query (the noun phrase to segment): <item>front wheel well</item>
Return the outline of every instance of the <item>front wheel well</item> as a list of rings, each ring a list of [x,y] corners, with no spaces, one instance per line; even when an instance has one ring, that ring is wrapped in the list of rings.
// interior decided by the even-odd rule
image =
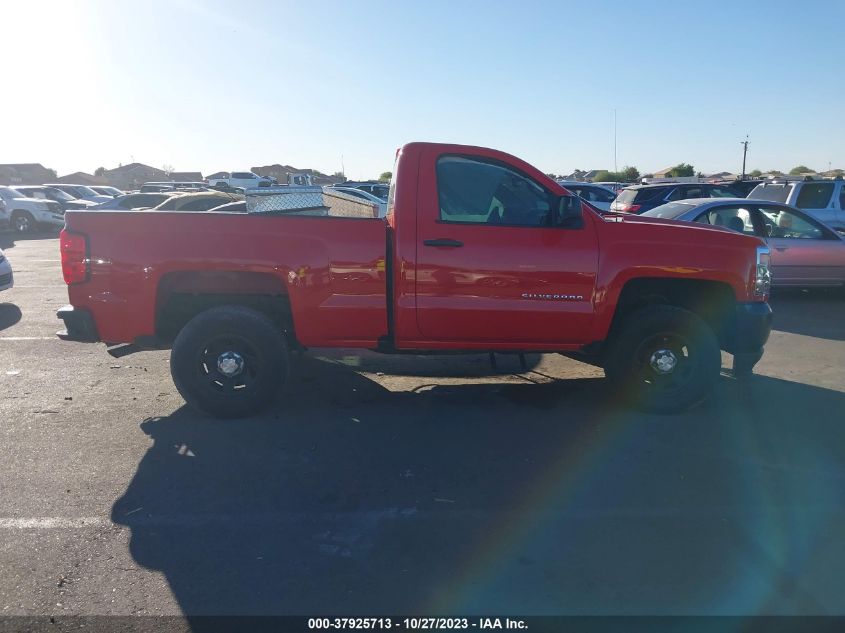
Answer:
[[[716,335],[723,349],[729,344],[731,324],[735,315],[736,297],[733,290],[729,284],[709,280],[653,278],[639,278],[628,281],[623,288],[619,298],[611,327],[611,333],[615,331],[628,315],[650,305],[668,305],[682,308],[694,313],[704,321]]]

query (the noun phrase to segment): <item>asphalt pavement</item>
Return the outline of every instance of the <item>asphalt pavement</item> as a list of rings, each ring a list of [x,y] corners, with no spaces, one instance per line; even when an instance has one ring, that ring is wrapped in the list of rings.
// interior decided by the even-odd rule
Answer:
[[[61,342],[54,310],[67,302],[55,236],[21,239],[0,233],[0,244],[14,267],[16,287],[0,295],[0,615],[185,614],[844,614],[845,599],[845,299],[840,292],[791,292],[774,297],[775,330],[753,378],[739,383],[724,375],[715,400],[683,415],[646,415],[615,405],[603,387],[602,371],[556,355],[529,356],[526,370],[511,356],[492,368],[487,357],[390,357],[350,350],[314,351],[297,358],[282,403],[265,415],[241,421],[208,420],[185,406],[170,380],[167,351],[146,352],[113,360],[103,346]]]

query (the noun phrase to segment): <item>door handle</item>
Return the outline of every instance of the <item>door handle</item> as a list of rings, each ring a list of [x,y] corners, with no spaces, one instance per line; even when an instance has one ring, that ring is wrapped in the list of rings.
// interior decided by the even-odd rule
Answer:
[[[776,250],[780,252],[783,252],[788,250],[788,247],[775,247],[775,251]]]
[[[439,238],[437,239],[432,239],[424,240],[423,244],[427,246],[442,247],[463,247],[463,242],[447,238]]]

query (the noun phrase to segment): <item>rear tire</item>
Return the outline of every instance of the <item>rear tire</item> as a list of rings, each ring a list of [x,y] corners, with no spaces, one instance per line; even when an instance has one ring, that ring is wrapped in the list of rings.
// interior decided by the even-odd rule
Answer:
[[[12,227],[16,233],[23,234],[34,232],[36,229],[36,223],[34,217],[29,212],[17,210],[12,213],[11,222]]]
[[[624,399],[647,411],[662,413],[672,413],[682,411],[699,403],[712,393],[720,373],[721,359],[719,344],[713,332],[704,321],[692,312],[672,306],[659,305],[644,308],[627,316],[609,342],[605,365],[606,375]]]
[[[220,418],[238,418],[250,416],[269,406],[280,394],[289,371],[289,352],[283,333],[263,313],[241,306],[220,306],[204,311],[193,318],[184,326],[175,339],[170,360],[171,372],[175,386],[188,404],[210,416]]]

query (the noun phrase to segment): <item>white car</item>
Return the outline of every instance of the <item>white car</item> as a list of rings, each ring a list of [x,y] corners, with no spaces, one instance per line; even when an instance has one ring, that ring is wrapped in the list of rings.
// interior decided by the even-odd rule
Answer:
[[[386,217],[387,207],[387,203],[381,198],[366,191],[357,188],[333,186],[330,190],[338,191],[366,200],[371,203],[378,206],[378,217],[382,218]]]
[[[776,179],[771,181],[765,181],[756,186],[747,196],[748,199],[763,200],[782,203],[796,207],[837,230],[845,230],[845,180],[804,180],[798,181],[786,179]]]
[[[263,178],[252,172],[231,172],[227,178],[219,178],[209,179],[209,186],[218,186],[223,185],[233,189],[235,188],[250,189],[260,187],[271,186],[275,183],[266,178]]]
[[[3,203],[0,207],[0,224],[9,224],[14,231],[20,233],[27,233],[45,227],[60,228],[64,226],[64,212],[60,204],[54,201],[30,198],[11,187],[0,186],[0,199]]]
[[[13,275],[10,262],[7,260],[1,248],[0,250],[0,291],[8,289],[13,286]]]

